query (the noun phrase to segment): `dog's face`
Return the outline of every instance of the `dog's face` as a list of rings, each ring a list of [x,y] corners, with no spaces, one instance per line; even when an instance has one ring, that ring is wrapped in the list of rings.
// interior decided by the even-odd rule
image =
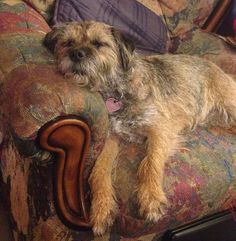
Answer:
[[[108,25],[102,23],[91,21],[80,23],[72,22],[56,27],[50,32],[46,36],[44,43],[55,55],[57,60],[60,71],[65,74],[69,74],[76,77],[79,83],[83,85],[88,85],[93,88],[102,84],[106,85],[109,78],[114,78],[118,73],[123,73],[129,69],[129,63],[134,49],[132,44],[127,40],[123,36],[119,31]]]

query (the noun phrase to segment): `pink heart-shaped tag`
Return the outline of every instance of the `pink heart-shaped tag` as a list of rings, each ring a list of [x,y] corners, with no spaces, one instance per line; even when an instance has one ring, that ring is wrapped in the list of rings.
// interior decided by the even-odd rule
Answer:
[[[119,108],[120,110],[122,106],[122,102],[117,100],[114,98],[108,98],[105,102],[107,109],[109,113],[113,113],[119,110]]]

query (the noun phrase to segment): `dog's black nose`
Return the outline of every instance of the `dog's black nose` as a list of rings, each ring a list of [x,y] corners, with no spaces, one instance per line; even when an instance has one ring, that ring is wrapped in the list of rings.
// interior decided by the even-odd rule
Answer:
[[[71,50],[70,54],[70,58],[73,60],[71,61],[78,62],[85,58],[89,55],[90,51],[88,48],[81,48],[77,49]]]

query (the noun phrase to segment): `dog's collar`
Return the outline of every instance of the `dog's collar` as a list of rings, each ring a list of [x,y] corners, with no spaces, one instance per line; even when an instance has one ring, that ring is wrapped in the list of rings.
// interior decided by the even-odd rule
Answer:
[[[123,105],[122,103],[123,102],[114,98],[111,97],[109,98],[105,101],[106,107],[109,113],[113,113],[121,109]]]

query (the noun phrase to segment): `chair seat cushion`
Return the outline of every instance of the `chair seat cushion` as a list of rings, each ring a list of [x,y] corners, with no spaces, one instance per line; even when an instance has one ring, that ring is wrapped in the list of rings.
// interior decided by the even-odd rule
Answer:
[[[117,221],[112,231],[114,233],[119,230],[124,236],[140,236],[145,234],[154,233],[159,237],[166,230],[202,217],[228,208],[236,204],[236,137],[232,132],[216,128],[197,128],[195,131],[186,135],[184,147],[177,151],[177,153],[166,162],[164,180],[164,189],[167,195],[168,203],[166,211],[159,221],[154,224],[143,220],[138,213],[138,207],[136,195],[137,179],[136,174],[138,166],[145,153],[144,145],[125,144],[119,157],[116,175],[115,176],[115,185],[119,200],[120,212],[118,216]]]
[[[146,221],[139,215],[136,194],[137,180],[136,173],[140,162],[145,154],[145,148],[143,144],[123,143],[122,150],[119,155],[116,172],[114,174],[114,185],[118,200],[119,210],[118,215],[114,224],[110,231],[101,237],[94,237],[91,231],[81,231],[69,229],[59,221],[57,215],[52,216],[45,221],[41,220],[36,230],[37,237],[41,237],[41,240],[48,240],[48,236],[57,237],[63,233],[67,237],[72,241],[114,241],[118,240],[127,241],[160,241],[162,236],[165,231],[211,214],[226,210],[236,206],[236,136],[233,131],[216,128],[199,128],[194,131],[185,135],[185,142],[182,148],[177,151],[175,155],[165,162],[164,188],[169,202],[165,212],[157,223],[151,223]]]

